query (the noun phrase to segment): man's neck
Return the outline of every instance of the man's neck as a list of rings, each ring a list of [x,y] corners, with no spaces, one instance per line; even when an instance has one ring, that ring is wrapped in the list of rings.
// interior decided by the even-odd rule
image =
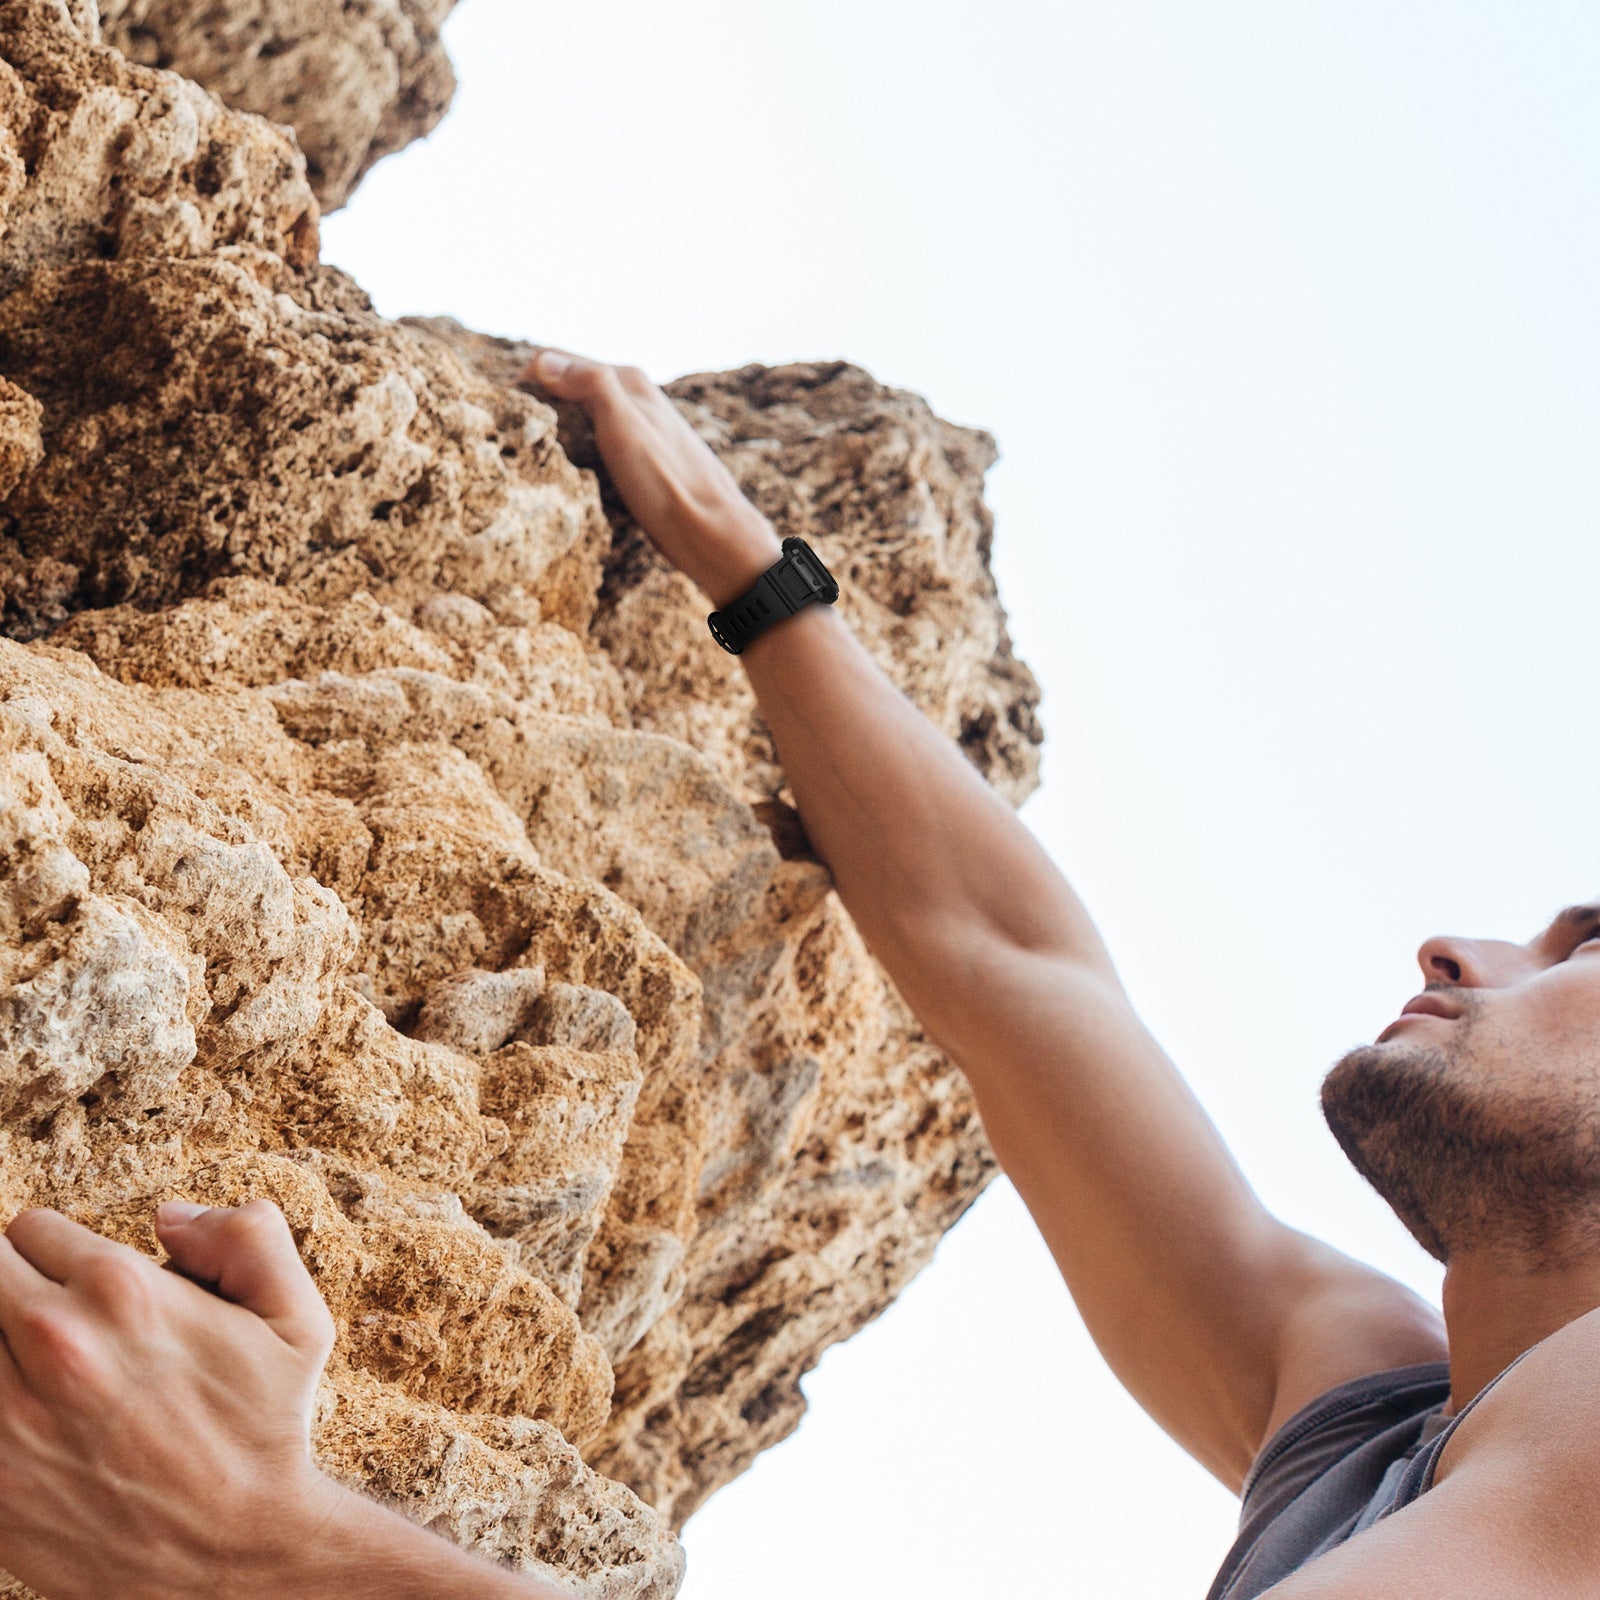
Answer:
[[[1450,1415],[1456,1414],[1518,1356],[1549,1335],[1600,1304],[1600,1255],[1580,1256],[1572,1266],[1555,1269],[1533,1265],[1530,1259],[1513,1253],[1481,1251],[1453,1257],[1444,1277],[1442,1300],[1449,1341],[1451,1376]]]

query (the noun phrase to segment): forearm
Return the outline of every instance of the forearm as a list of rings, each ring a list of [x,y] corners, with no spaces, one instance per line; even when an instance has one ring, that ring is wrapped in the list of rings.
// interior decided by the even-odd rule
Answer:
[[[835,608],[813,605],[756,637],[741,657],[771,731],[806,831],[866,940],[894,972],[897,954],[914,961],[947,929],[982,930],[1026,948],[1054,950],[1110,972],[1103,945],[1078,899],[1032,834],[961,753],[884,674]],[[750,555],[704,584],[716,604],[724,604],[775,557],[776,541],[764,547],[753,541]]]
[[[293,1595],[298,1600],[573,1600],[572,1593],[480,1558],[361,1495],[332,1486],[325,1498],[324,1513],[312,1527],[299,1531],[267,1572],[241,1576],[239,1600]]]
[[[918,1002],[903,980],[932,942],[960,940],[965,948],[988,936],[1091,964],[1114,981],[1108,959],[1088,917],[1043,850],[964,758],[884,677],[835,611],[812,605],[753,640],[741,656],[769,724],[807,832],[861,930],[916,1009]],[[668,397],[640,372],[544,349],[524,374],[551,394],[584,405],[615,490],[657,549],[722,610],[782,555],[776,532]]]

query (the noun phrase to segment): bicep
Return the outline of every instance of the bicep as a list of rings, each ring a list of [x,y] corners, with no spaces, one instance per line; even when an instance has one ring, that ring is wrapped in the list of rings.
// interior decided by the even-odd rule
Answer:
[[[1402,1286],[1278,1221],[1259,1203],[1204,1109],[1109,973],[1062,957],[954,934],[929,936],[923,959],[938,978],[907,997],[935,1038],[968,1073],[993,1147],[1044,1234],[1093,1339],[1120,1381],[1164,1430],[1230,1489],[1238,1491],[1258,1450],[1279,1424],[1312,1398],[1353,1377],[1442,1357],[1444,1345],[1439,1315]]]
[[[1308,1240],[1269,1215],[1246,1182],[1210,1118],[1113,979],[1091,968],[1044,954],[980,942],[949,962],[939,998],[930,999],[924,1025],[968,1073],[995,1151],[1038,1222],[1097,1347],[1124,1385],[1159,1425],[1224,1483],[1239,1488],[1273,1411],[1284,1326],[1308,1275],[1303,1269]]]

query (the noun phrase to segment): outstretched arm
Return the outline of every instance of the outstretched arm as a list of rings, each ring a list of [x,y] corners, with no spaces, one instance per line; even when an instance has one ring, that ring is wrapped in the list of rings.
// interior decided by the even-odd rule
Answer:
[[[995,1152],[1037,1220],[1097,1344],[1120,1379],[1160,1424],[1222,1480],[1236,1489],[1268,1432],[1314,1394],[1359,1373],[1439,1357],[1444,1343],[1437,1315],[1399,1285],[1275,1221],[1258,1202],[1186,1084],[1134,1013],[1090,916],[1035,838],[950,741],[889,681],[833,608],[812,605],[753,640],[741,657],[771,729],[807,832],[857,925],[925,1029],[968,1074]],[[721,608],[779,557],[780,540],[664,394],[639,373],[547,351],[525,376],[586,408],[615,487],[655,545]]]
[[[158,1211],[158,1234],[182,1276],[47,1209],[20,1212],[0,1242],[0,1567],[53,1600],[215,1600],[363,1600],[562,1600],[559,1591],[479,1559],[336,1484],[314,1468],[309,1453],[310,1419],[317,1383],[334,1338],[332,1320],[300,1258],[283,1215],[267,1201],[234,1209],[169,1205]]]

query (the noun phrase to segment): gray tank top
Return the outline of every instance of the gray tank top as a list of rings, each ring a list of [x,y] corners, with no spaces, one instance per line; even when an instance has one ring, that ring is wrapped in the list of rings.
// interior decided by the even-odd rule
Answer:
[[[1383,1371],[1342,1384],[1309,1403],[1274,1433],[1258,1455],[1243,1487],[1239,1531],[1206,1600],[1252,1600],[1298,1569],[1424,1494],[1432,1485],[1437,1462],[1456,1426],[1516,1363],[1512,1363],[1452,1418],[1439,1415],[1450,1393],[1448,1363],[1437,1362]]]

